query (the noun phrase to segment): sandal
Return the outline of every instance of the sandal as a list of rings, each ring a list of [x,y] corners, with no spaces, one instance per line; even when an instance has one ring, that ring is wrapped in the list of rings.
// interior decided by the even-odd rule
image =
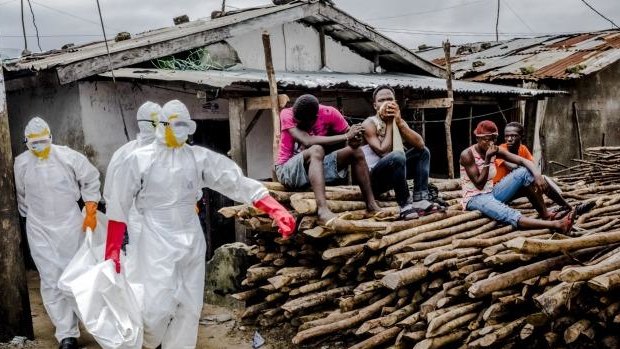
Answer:
[[[578,217],[592,210],[596,205],[597,204],[593,201],[589,201],[591,202],[581,203],[574,207],[574,214],[577,218]]]
[[[411,207],[400,211],[399,220],[405,220],[405,221],[419,218],[420,216],[419,212],[415,209]]]
[[[568,207],[558,207],[548,212],[549,216],[546,217],[545,220],[556,220],[564,218],[567,214],[571,212],[571,209]]]

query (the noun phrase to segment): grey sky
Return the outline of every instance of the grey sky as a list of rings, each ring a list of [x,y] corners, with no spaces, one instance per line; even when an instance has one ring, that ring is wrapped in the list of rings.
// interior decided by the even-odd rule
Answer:
[[[453,43],[494,40],[497,0],[449,0],[431,1],[409,0],[334,0],[337,6],[354,16],[382,30],[385,34],[408,47],[416,47],[421,44],[437,45],[448,36]],[[611,24],[594,13],[579,0],[501,0],[500,22],[499,26],[500,38],[562,32],[591,31],[612,28]],[[212,11],[221,8],[221,0],[100,0],[108,34],[111,38],[120,30],[136,33],[148,30],[172,25],[172,17],[187,13],[191,19],[208,17]],[[68,42],[78,44],[102,39],[95,0],[30,0],[35,14],[43,50],[58,48]],[[23,42],[20,17],[20,0],[0,0],[0,48],[23,49]],[[620,25],[620,0],[587,0],[597,9]],[[32,19],[27,1],[24,0],[25,20],[28,37],[28,48],[32,51],[38,51]],[[226,0],[231,9],[272,3],[264,0]]]

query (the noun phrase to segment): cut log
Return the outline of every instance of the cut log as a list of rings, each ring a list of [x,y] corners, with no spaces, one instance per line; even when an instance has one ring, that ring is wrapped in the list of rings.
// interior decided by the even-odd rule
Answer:
[[[572,282],[588,280],[611,271],[614,271],[620,269],[620,254],[617,254],[604,260],[597,264],[585,266],[572,267],[568,267],[563,270],[558,277],[561,281]]]
[[[393,327],[385,330],[353,346],[349,347],[349,349],[369,349],[374,348],[388,342],[389,341],[394,339],[400,333],[401,329],[397,327]]]
[[[492,293],[492,292],[509,288],[521,282],[550,271],[560,267],[571,262],[572,258],[565,256],[558,256],[514,269],[505,273],[499,274],[477,282],[472,285],[468,290],[470,297],[479,298]],[[591,249],[586,249],[581,251],[576,252],[575,256],[595,252]]]
[[[569,303],[569,300],[576,296],[580,292],[583,282],[572,283],[562,282],[536,297],[534,299],[537,305],[550,317],[555,317],[560,315],[566,308]]]
[[[310,280],[319,277],[319,271],[315,269],[310,269],[303,267],[303,269],[295,272],[291,272],[275,276],[268,279],[268,282],[272,285],[277,289],[279,289],[283,287],[291,284]]]
[[[418,343],[412,348],[416,349],[436,349],[441,348],[450,344],[457,341],[466,336],[468,331],[464,330],[458,330],[443,336],[427,339],[425,339]]]
[[[335,258],[348,256],[352,255],[357,254],[363,251],[367,244],[359,244],[345,247],[332,248],[324,251],[321,257],[325,260],[330,260]]]
[[[570,344],[574,342],[582,335],[583,335],[591,339],[595,338],[594,337],[594,332],[591,327],[592,325],[589,319],[581,319],[575,323],[565,330],[564,335],[564,339],[565,343]]]
[[[289,292],[289,297],[293,297],[313,292],[320,290],[333,285],[333,279],[325,279],[308,284],[300,287]]]
[[[480,302],[476,302],[478,303],[467,304],[432,319],[429,319],[429,324],[427,330],[427,337],[434,337],[439,333],[439,329],[446,324],[451,321],[466,314],[471,313],[483,304]]]
[[[597,234],[593,235],[559,240],[546,240],[530,239],[519,237],[507,242],[505,246],[523,253],[533,254],[552,253],[574,251],[590,247],[603,246],[608,246],[612,244],[620,242],[620,230],[610,232]]]
[[[329,324],[318,326],[299,332],[293,337],[292,342],[295,344],[299,344],[315,337],[332,333],[342,330],[350,328],[367,319],[380,311],[382,307],[388,305],[395,299],[396,295],[393,293],[386,296],[380,300],[362,309],[355,315],[345,319]]]
[[[371,239],[368,243],[369,248],[375,250],[382,249],[410,238],[416,235],[426,232],[442,229],[473,220],[481,217],[483,215],[479,212],[475,211],[476,212],[470,212],[463,214],[454,216],[443,220],[437,221],[423,225],[386,235],[379,239]]]
[[[352,291],[352,287],[348,286],[344,287],[341,287],[317,293],[311,294],[301,297],[295,299],[287,302],[280,307],[293,315],[313,307],[329,302],[333,302],[335,298],[339,297],[348,293]]]
[[[424,260],[424,265],[428,265],[427,266],[440,261],[457,257],[466,257],[478,254],[481,250],[477,248],[470,248],[468,249],[460,249],[444,250],[430,254]]]
[[[620,270],[615,270],[596,277],[588,281],[588,286],[593,289],[599,292],[604,292],[612,290],[617,288],[620,284]]]
[[[395,290],[406,285],[408,285],[418,281],[424,278],[428,273],[428,268],[421,264],[419,264],[412,267],[388,274],[381,279],[381,283],[386,287],[392,290]]]

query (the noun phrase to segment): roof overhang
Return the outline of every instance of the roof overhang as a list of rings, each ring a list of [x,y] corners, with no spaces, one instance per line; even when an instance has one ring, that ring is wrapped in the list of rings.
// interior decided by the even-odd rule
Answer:
[[[279,88],[286,89],[300,88],[307,89],[353,88],[365,91],[373,89],[380,85],[389,85],[395,88],[408,88],[419,91],[442,92],[447,90],[445,80],[439,78],[402,73],[358,74],[327,72],[276,72],[276,77]],[[176,71],[168,70],[123,68],[114,70],[114,74],[117,79],[126,79],[148,81],[186,82],[223,89],[245,86],[254,86],[268,83],[265,71],[255,70],[225,71]],[[461,94],[506,95],[526,98],[558,95],[567,93],[562,91],[531,89],[483,83],[453,80],[453,92]],[[111,73],[107,72],[99,75],[111,79]]]

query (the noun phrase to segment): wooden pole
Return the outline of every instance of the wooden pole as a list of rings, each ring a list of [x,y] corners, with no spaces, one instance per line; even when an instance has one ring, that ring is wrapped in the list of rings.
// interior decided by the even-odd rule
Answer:
[[[246,136],[245,138],[246,124],[244,112],[245,112],[245,104],[243,98],[231,98],[228,100],[229,106],[229,122],[230,130],[231,152],[231,158],[242,170],[245,175],[247,174]]]
[[[576,102],[573,102],[573,112],[574,122],[576,129],[578,140],[579,159],[583,159],[583,142],[582,142],[580,126],[579,119],[578,110]]]
[[[16,336],[23,336],[33,339],[34,336],[30,308],[25,267],[21,246],[21,238],[17,206],[14,188],[13,158],[12,154],[7,107],[2,67],[0,63],[0,194],[0,244],[0,293],[0,342],[6,342]]]
[[[452,147],[451,130],[451,126],[453,111],[453,103],[453,101],[447,109],[446,119],[444,123],[447,149],[448,171],[449,178],[455,178],[454,170],[453,151]],[[451,71],[450,54],[450,43],[448,39],[443,43],[444,53],[445,53],[446,69],[447,95],[448,99],[453,100],[452,77]]]
[[[326,56],[325,35],[325,31],[323,26],[322,25],[319,29],[319,43],[320,47],[321,63],[321,69],[322,69],[326,68],[327,64],[326,60]]]
[[[468,131],[469,129],[468,136],[469,134],[468,143],[469,145],[473,144],[472,136],[473,132],[473,106],[470,105],[469,110],[469,118],[468,122],[469,126]]]
[[[280,124],[279,111],[278,98],[277,83],[273,64],[270,40],[269,32],[263,31],[262,38],[263,43],[265,60],[266,71],[268,79],[271,103],[272,120],[273,130],[273,142],[272,146],[273,154],[273,165],[277,161],[280,139]],[[272,179],[276,181],[275,170],[272,170]]]

